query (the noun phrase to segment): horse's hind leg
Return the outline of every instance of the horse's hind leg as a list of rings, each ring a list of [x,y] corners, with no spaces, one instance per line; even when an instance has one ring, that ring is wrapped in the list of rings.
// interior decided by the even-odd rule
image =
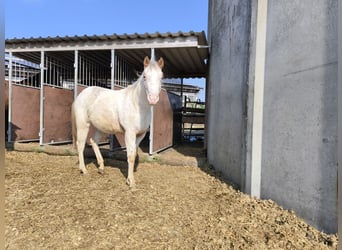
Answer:
[[[84,155],[83,154],[85,146],[86,140],[88,133],[89,129],[89,125],[86,126],[81,128],[78,128],[77,131],[77,146],[79,161],[79,167],[80,171],[84,174],[86,174],[88,173],[85,167],[84,159]]]
[[[146,132],[142,134],[136,136],[136,148],[138,149],[139,146],[141,142],[144,138],[146,134]]]
[[[99,164],[98,172],[102,174],[104,173],[104,161],[99,148],[98,145],[99,142],[103,134],[99,131],[96,128],[93,138],[90,138],[90,142],[92,146],[94,152],[96,156],[98,164]]]

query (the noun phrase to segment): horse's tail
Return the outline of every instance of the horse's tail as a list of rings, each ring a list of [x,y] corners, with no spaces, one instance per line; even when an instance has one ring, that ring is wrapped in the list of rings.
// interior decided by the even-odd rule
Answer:
[[[76,147],[77,137],[77,129],[75,115],[74,106],[74,102],[71,107],[71,116],[72,130],[73,146],[74,149],[78,148]]]

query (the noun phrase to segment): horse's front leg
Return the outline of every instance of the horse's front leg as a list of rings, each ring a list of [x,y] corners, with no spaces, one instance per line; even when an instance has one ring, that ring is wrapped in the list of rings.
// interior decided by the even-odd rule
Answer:
[[[136,136],[135,132],[131,131],[126,131],[125,134],[125,141],[127,153],[128,170],[128,174],[127,181],[126,181],[130,188],[135,189],[134,170],[134,166],[136,155],[137,150],[136,149]]]

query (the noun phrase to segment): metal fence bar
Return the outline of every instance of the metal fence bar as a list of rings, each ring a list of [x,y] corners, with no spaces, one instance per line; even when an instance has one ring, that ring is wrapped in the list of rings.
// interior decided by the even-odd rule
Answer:
[[[115,71],[116,64],[115,61],[115,51],[113,48],[111,51],[111,80],[110,79],[111,83],[111,88],[113,91],[114,87]],[[110,151],[114,151],[114,136],[112,133],[110,136]]]
[[[45,57],[44,55],[44,51],[41,51],[41,58],[40,69],[41,73],[40,78],[41,83],[40,86],[40,125],[39,140],[39,144],[42,145],[43,145],[44,126],[44,72],[45,66],[44,61]]]
[[[77,86],[78,82],[78,61],[79,57],[78,54],[78,50],[75,50],[74,53],[74,98],[75,100],[78,94],[77,92],[78,92]]]
[[[11,142],[12,140],[12,68],[13,70],[12,60],[13,56],[11,51],[9,54],[9,61],[8,67],[9,74],[8,78],[9,84],[9,91],[8,116],[8,129],[7,134],[8,142]]]

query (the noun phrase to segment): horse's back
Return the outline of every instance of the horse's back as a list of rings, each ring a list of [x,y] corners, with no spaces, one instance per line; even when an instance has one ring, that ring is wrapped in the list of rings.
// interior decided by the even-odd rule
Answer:
[[[105,92],[108,90],[97,86],[92,86],[85,89],[78,95],[73,104],[73,111],[75,116],[77,120],[81,120],[78,122],[79,124],[82,119],[82,121],[86,122],[89,121],[89,113],[90,109],[94,106],[94,104],[99,97]]]
[[[89,87],[81,92],[75,101],[74,106],[75,112],[78,117],[85,122],[91,123],[94,127],[103,132],[107,133],[118,132],[123,132],[119,120],[118,111],[120,108],[122,98],[120,91],[116,91],[99,87],[93,86],[95,87]]]
[[[86,107],[87,105],[92,103],[102,94],[107,91],[109,90],[107,89],[95,86],[91,86],[83,90],[77,97],[75,101],[76,104],[74,105],[79,105],[77,104],[82,103],[83,108],[85,104]]]

